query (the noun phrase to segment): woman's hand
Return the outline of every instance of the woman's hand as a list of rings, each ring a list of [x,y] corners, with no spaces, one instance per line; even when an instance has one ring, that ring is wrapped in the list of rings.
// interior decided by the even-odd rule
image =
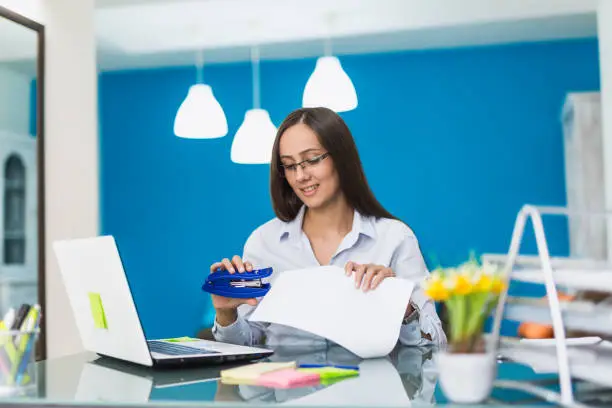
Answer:
[[[253,267],[251,263],[247,261],[243,261],[240,256],[236,255],[231,259],[231,262],[229,258],[224,258],[222,261],[214,263],[210,266],[210,272],[212,273],[218,270],[226,270],[230,273],[242,273],[246,271],[252,271]]]
[[[211,294],[212,303],[216,311],[216,315],[217,323],[222,326],[228,326],[235,322],[237,318],[237,308],[243,304],[248,304],[253,306],[257,306],[257,300],[253,298],[248,299],[234,298],[230,298],[217,295]],[[230,259],[226,258],[219,262],[213,263],[210,267],[210,272],[214,273],[225,270],[232,274],[237,273],[239,274],[244,272],[253,270],[253,266],[249,261],[244,261],[237,255]]]
[[[355,285],[357,289],[361,288],[365,292],[376,289],[381,282],[386,278],[396,276],[392,269],[382,265],[366,264],[360,264],[350,261],[345,266],[345,272],[347,276],[354,274]]]

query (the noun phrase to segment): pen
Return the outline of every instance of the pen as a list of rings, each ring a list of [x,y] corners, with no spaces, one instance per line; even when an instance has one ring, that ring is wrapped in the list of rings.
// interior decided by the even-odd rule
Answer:
[[[29,334],[19,335],[16,340],[15,344],[19,349],[20,353],[24,351],[29,340],[30,335],[31,334],[27,333],[33,331],[38,323],[40,310],[40,306],[37,304],[30,308],[26,318],[23,322],[21,326],[21,331]]]
[[[26,372],[29,361],[31,355],[34,350],[35,336],[28,339],[24,352],[21,357],[21,359],[18,363],[15,368],[16,368],[15,372],[13,376],[16,384],[21,384],[21,383]]]
[[[22,351],[26,344],[24,344],[22,349],[20,345],[24,343],[24,334],[21,333],[27,332],[32,322],[33,323],[32,319],[34,316],[35,308],[31,305],[22,320],[21,318],[21,323],[18,329],[21,332],[15,335],[13,340],[16,347],[21,349],[18,351]]]
[[[4,329],[8,330],[12,325],[15,315],[15,310],[12,308],[11,307],[5,315],[4,314],[3,320],[5,327]]]
[[[15,316],[13,323],[10,328],[10,330],[20,330],[21,326],[27,315],[30,309],[30,305],[26,304],[22,304],[16,313]]]
[[[41,317],[40,309],[40,305],[37,304],[31,307],[28,317],[22,326],[22,330],[29,332],[21,337],[18,347],[19,357],[15,364],[13,374],[16,384],[21,384],[26,374],[27,369],[31,356],[34,351],[34,346],[36,339],[36,333],[30,333],[38,329]]]
[[[297,367],[300,368],[327,368],[327,367],[340,369],[355,370],[359,370],[359,366],[351,366],[337,365],[317,364],[301,364]]]

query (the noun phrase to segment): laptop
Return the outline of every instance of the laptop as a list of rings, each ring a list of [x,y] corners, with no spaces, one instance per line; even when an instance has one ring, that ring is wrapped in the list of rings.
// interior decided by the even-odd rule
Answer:
[[[115,240],[113,236],[101,236],[97,237],[57,241],[52,244],[62,277],[84,348],[101,356],[110,357],[149,367],[194,364],[215,364],[240,361],[249,361],[263,358],[273,354],[272,350],[191,338],[171,339],[146,339]]]

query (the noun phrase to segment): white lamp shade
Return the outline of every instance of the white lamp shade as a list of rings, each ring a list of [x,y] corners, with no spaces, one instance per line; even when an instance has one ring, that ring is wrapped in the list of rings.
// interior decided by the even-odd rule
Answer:
[[[277,128],[272,122],[267,110],[261,109],[251,109],[246,112],[244,119],[233,140],[231,151],[231,159],[234,163],[245,164],[261,164],[270,163],[273,144],[276,136]]]
[[[356,108],[358,104],[357,94],[354,86],[350,78],[343,69],[338,58],[333,56],[324,56],[317,59],[315,69],[308,80],[303,95],[303,107],[316,107],[323,106],[338,112],[348,111]]]
[[[210,86],[205,84],[197,84],[190,87],[187,96],[180,106],[175,117],[174,128],[174,132],[176,136],[186,138],[217,138],[225,136],[228,131],[227,119],[221,106],[216,99]]]

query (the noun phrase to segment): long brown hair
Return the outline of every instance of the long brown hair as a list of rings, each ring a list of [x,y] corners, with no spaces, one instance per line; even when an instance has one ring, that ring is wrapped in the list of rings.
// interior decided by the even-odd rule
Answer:
[[[289,128],[297,124],[304,124],[314,131],[320,143],[330,155],[333,160],[335,168],[339,176],[340,187],[349,205],[363,215],[379,218],[386,218],[397,219],[378,202],[370,188],[366,178],[354,139],[348,127],[341,117],[332,110],[322,107],[315,108],[301,108],[290,113],[280,125],[274,142],[271,160],[271,169],[270,186],[272,203],[275,214],[281,220],[286,222],[294,220],[303,204],[291,187],[286,179],[281,165],[279,147],[281,135]]]

